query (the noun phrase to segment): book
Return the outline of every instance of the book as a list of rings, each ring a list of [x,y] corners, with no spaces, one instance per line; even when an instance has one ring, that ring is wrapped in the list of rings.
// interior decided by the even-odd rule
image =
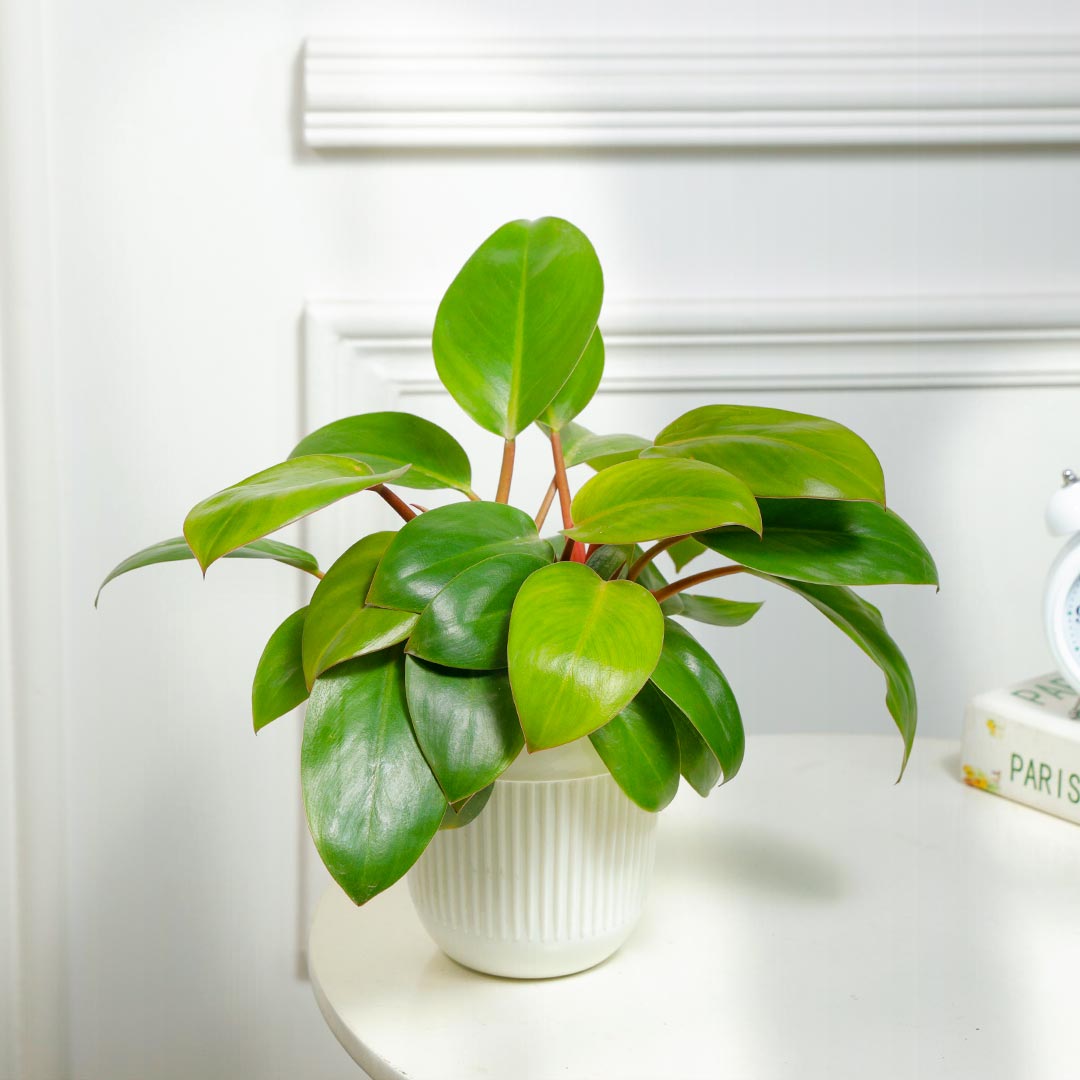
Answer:
[[[963,780],[972,787],[997,794],[1080,824],[1080,696],[1060,674],[1052,673],[1010,687],[986,692],[973,698],[965,712],[962,758]]]

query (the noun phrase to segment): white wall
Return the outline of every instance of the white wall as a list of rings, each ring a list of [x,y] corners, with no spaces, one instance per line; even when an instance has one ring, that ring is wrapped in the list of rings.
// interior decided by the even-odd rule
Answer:
[[[12,615],[56,603],[59,617],[17,624],[13,652],[20,837],[35,840],[35,856],[20,859],[23,937],[64,979],[38,979],[25,1024],[28,1078],[334,1077],[356,1075],[323,1026],[297,968],[304,866],[297,802],[297,720],[281,720],[255,740],[248,723],[249,678],[268,631],[298,603],[300,584],[277,565],[216,565],[204,584],[190,565],[147,571],[110,586],[97,613],[90,602],[102,574],[131,549],[177,533],[184,511],[198,498],[281,457],[299,432],[304,305],[332,298],[355,304],[408,296],[432,307],[461,260],[490,229],[512,217],[560,213],[587,230],[604,260],[609,299],[733,298],[1080,295],[1080,156],[1072,147],[840,148],[632,151],[310,151],[300,137],[301,46],[306,36],[584,34],[672,34],[1080,34],[1080,7],[1062,0],[1027,3],[771,2],[720,8],[710,3],[547,5],[319,2],[6,0],[42,18],[16,39],[42,59],[38,73],[19,70],[21,147],[34,130],[43,159],[37,173],[7,158],[7,175],[41,180],[27,206],[47,209],[36,255],[21,241],[21,292],[8,280],[3,313],[34,284],[37,318],[4,353],[5,448],[13,526]],[[726,396],[834,415],[856,426],[882,453],[893,503],[926,537],[940,557],[944,590],[878,594],[920,680],[924,732],[953,735],[966,694],[1049,665],[1038,619],[1039,587],[1055,546],[1042,534],[1041,507],[1060,467],[1080,457],[1072,432],[1080,391],[1069,374],[1080,313],[1062,344],[1019,333],[990,345],[890,341],[867,351],[867,365],[896,366],[915,349],[925,375],[964,357],[1055,374],[1014,387],[734,390]],[[741,697],[753,752],[753,732],[804,728],[888,731],[877,673],[829,627],[777,596],[753,625],[711,638]],[[701,390],[665,390],[600,398],[590,412],[596,427],[651,429],[705,398]],[[412,403],[467,439],[489,484],[491,447],[436,396],[416,394]],[[363,389],[352,388],[340,411],[365,408]],[[827,365],[828,357],[801,344],[797,355]]]

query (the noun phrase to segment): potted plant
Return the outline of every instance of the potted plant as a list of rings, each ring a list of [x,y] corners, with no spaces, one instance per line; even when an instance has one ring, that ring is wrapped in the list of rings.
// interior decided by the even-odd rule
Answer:
[[[409,872],[413,897],[425,925],[448,954],[477,969],[519,977],[560,974],[597,964],[624,941],[639,915],[652,860],[655,816],[674,796],[682,776],[702,796],[737,774],[745,745],[740,712],[725,675],[680,619],[736,627],[761,606],[698,594],[701,583],[740,572],[801,595],[858,645],[885,673],[887,706],[902,736],[905,765],[917,725],[912,673],[875,609],[850,586],[937,583],[934,561],[915,533],[886,504],[881,466],[862,438],[830,420],[770,408],[708,404],[677,418],[653,438],[592,433],[574,421],[599,387],[604,364],[601,267],[589,239],[566,220],[509,222],[488,238],[466,262],[437,308],[432,345],[438,373],[447,390],[473,420],[502,440],[502,468],[493,501],[473,492],[469,459],[448,431],[405,412],[377,412],[342,419],[309,434],[284,461],[203,500],[188,513],[181,536],[144,550],[119,564],[105,580],[150,564],[194,557],[205,571],[220,557],[276,559],[318,578],[311,600],[274,630],[258,664],[252,694],[255,731],[307,701],[301,763],[304,802],[314,844],[334,879],[360,905]],[[363,536],[323,574],[313,555],[265,537],[306,515],[362,490],[378,494],[404,519],[400,530]],[[538,424],[551,446],[553,480],[535,516],[509,504],[517,436]],[[448,489],[461,499],[426,512],[409,506],[394,488]],[[718,554],[724,564],[667,581],[654,561],[665,551],[681,575],[689,561]],[[545,539],[540,529],[556,500],[563,529]],[[573,495],[568,472],[582,465],[594,470]]]

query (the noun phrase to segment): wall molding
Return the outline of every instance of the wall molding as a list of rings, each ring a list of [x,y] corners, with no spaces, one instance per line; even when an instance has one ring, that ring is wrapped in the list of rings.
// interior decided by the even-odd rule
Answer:
[[[7,521],[0,537],[0,649],[0,788],[0,1012],[0,1075],[15,1080],[62,1080],[70,1075],[69,1044],[66,847],[66,753],[65,742],[67,635],[61,615],[67,592],[63,508],[58,463],[64,432],[58,421],[53,243],[54,228],[46,5],[39,0],[0,5],[0,351],[3,355],[1,399],[3,430],[0,452]],[[10,813],[14,819],[9,830],[2,820]]]
[[[601,321],[608,353],[604,392],[827,390],[852,390],[1080,386],[1080,293],[996,296],[698,301],[651,300],[606,304]],[[370,409],[392,408],[408,396],[439,389],[429,344],[433,302],[313,301],[306,306],[305,423],[322,423],[340,414],[344,378],[360,369]]]
[[[666,148],[873,145],[1055,144],[1080,142],[1080,37],[1042,35],[938,37],[721,39],[609,38],[414,41],[405,39],[311,38],[305,44],[303,59],[303,138],[311,148]]]

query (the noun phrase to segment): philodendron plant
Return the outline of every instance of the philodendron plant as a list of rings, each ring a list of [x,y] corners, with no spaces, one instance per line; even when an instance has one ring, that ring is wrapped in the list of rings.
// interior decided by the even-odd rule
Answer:
[[[886,506],[882,470],[869,446],[849,429],[829,420],[771,408],[711,404],[689,411],[649,439],[627,434],[596,434],[573,422],[598,389],[605,362],[599,319],[604,280],[588,238],[567,221],[549,218],[507,223],[486,240],[463,266],[437,309],[432,342],[437,371],[448,392],[473,420],[504,442],[499,487],[490,501],[473,491],[469,459],[452,435],[429,421],[401,412],[372,412],[336,421],[303,438],[286,460],[212,495],[189,511],[181,536],[145,549],[118,565],[106,579],[152,563],[194,558],[205,571],[221,557],[275,559],[319,579],[309,602],[275,629],[259,661],[252,693],[255,730],[307,702],[301,762],[304,802],[314,843],[331,874],[358,905],[401,878],[440,829],[464,826],[482,811],[496,780],[517,756],[588,737],[625,795],[647,811],[658,812],[674,797],[681,775],[702,796],[737,774],[745,737],[739,709],[724,673],[683,621],[734,627],[750,619],[760,605],[720,599],[693,591],[708,581],[741,572],[789,590],[811,603],[881,668],[887,685],[886,704],[903,738],[905,765],[916,728],[916,695],[910,670],[875,609],[850,586],[937,583],[934,561],[915,533]],[[294,521],[362,490],[376,493],[402,517],[401,529],[363,536],[323,574],[312,554],[265,537]],[[509,505],[516,439],[530,424],[539,426],[550,445],[554,478],[535,516]],[[462,500],[427,511],[413,509],[393,488],[457,491]],[[680,575],[689,561],[719,554],[724,564],[667,581],[653,560],[665,550]],[[558,536],[540,535],[555,500],[563,523]],[[573,495],[568,472],[581,465],[594,470]]]

